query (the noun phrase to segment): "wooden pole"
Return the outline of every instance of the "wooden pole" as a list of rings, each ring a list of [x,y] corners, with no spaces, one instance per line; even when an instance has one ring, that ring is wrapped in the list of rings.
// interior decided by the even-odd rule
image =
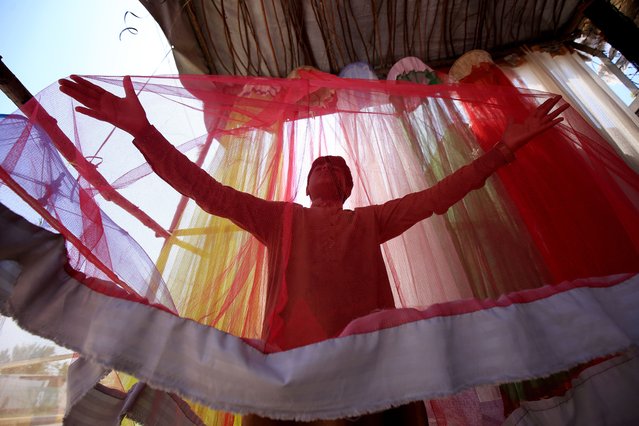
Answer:
[[[34,97],[2,61],[2,57],[0,55],[0,88],[13,103],[19,108],[32,98]]]

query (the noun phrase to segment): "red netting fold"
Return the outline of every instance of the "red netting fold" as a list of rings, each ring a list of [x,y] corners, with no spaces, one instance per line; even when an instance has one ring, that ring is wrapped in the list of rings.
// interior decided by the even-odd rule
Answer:
[[[461,85],[426,85],[345,79],[306,70],[296,80],[207,76],[137,77],[132,80],[158,135],[139,144],[146,158],[132,145],[129,134],[73,112],[74,103],[51,86],[23,109],[24,116],[5,116],[0,122],[0,158],[3,182],[27,201],[68,240],[72,267],[190,318],[259,343],[263,350],[277,351],[337,336],[352,321],[393,307],[417,307],[469,297],[495,297],[515,291],[582,278],[632,272],[639,270],[639,179],[573,109],[564,112],[565,122],[525,146],[511,165],[491,151],[509,119],[518,120],[551,95],[475,78]],[[313,158],[326,154],[343,156],[353,172],[355,184],[345,212],[335,214],[304,208],[307,176]],[[461,184],[435,186],[437,181],[480,158],[482,173],[494,176],[470,185],[470,194],[459,201],[453,190]],[[427,199],[436,214],[428,218],[420,198],[402,197],[429,187],[436,188]],[[120,77],[90,77],[93,82],[113,92],[122,93]],[[199,205],[188,201],[170,187],[182,185],[182,194],[200,196]],[[169,186],[149,170],[169,169]],[[359,221],[356,231],[348,221]]]

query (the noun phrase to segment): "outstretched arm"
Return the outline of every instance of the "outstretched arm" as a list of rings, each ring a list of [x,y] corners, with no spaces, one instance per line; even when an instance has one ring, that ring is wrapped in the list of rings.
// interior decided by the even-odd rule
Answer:
[[[553,109],[561,99],[561,95],[556,95],[543,103],[538,107],[521,123],[516,123],[510,120],[502,136],[501,140],[513,153],[522,147],[534,138],[564,120],[558,116],[569,107],[569,104],[565,103],[554,110]]]
[[[76,107],[76,111],[102,121],[107,122],[131,134],[134,138],[134,144],[142,153],[156,173],[164,180],[182,194],[195,200],[201,208],[209,213],[230,219],[239,226],[252,233],[263,242],[269,240],[282,203],[269,202],[221,184],[192,162],[165,139],[163,135],[149,123],[145,112],[136,94],[130,76],[124,77],[125,96],[121,98],[78,76],[71,76],[71,78],[59,80],[61,91],[84,105]]]
[[[503,134],[502,139],[495,147],[470,164],[459,169],[433,186],[425,190],[409,194],[400,199],[392,200],[377,207],[376,215],[382,242],[386,241],[399,235],[418,222],[434,214],[442,214],[471,191],[482,187],[487,179],[499,168],[514,159],[514,152],[522,147],[536,136],[551,128],[563,120],[559,115],[568,108],[568,104],[561,105],[553,111],[553,107],[558,103],[561,97],[557,96],[548,100],[538,107],[521,123],[509,122]]]
[[[123,81],[125,96],[121,98],[111,93],[79,76],[73,75],[68,79],[59,79],[60,90],[80,103],[85,106],[76,106],[76,111],[94,118],[111,124],[123,130],[136,137],[144,132],[150,125],[145,112],[135,92],[130,76],[124,77]]]

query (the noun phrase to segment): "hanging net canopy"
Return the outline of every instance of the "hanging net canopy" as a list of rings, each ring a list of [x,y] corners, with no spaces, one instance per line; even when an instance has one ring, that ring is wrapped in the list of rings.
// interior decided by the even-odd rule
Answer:
[[[75,112],[75,103],[52,85],[23,108],[23,114],[4,116],[0,122],[0,192],[17,194],[39,213],[64,241],[3,213],[3,226],[16,230],[3,236],[3,248],[18,238],[35,241],[34,246],[16,245],[3,262],[2,312],[12,316],[26,329],[59,342],[101,366],[127,372],[157,389],[171,391],[215,409],[300,420],[355,416],[416,400],[443,397],[474,386],[542,377],[638,344],[639,178],[572,108],[563,113],[565,121],[532,141],[510,159],[493,149],[509,120],[520,121],[552,94],[513,88],[494,66],[486,65],[460,84],[348,80],[304,68],[288,79],[217,76],[133,77],[133,83],[155,131],[135,140],[123,131]],[[308,209],[307,177],[314,159],[327,155],[343,157],[352,174],[353,187],[342,212]],[[90,76],[88,80],[121,96],[122,78]]]

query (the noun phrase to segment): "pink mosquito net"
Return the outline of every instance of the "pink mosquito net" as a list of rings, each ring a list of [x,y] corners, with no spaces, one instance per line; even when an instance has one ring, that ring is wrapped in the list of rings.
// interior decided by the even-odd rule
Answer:
[[[125,132],[74,112],[72,101],[51,85],[22,109],[22,114],[5,116],[0,122],[0,191],[16,193],[66,239],[70,273],[94,292],[150,306],[234,335],[264,353],[275,353],[329,339],[399,326],[422,317],[397,308],[425,309],[432,305],[470,299],[497,298],[510,293],[581,279],[639,272],[639,178],[572,108],[564,112],[565,121],[518,151],[515,162],[503,166],[482,186],[442,213],[383,237],[382,253],[388,281],[351,286],[315,285],[311,277],[301,288],[290,278],[302,276],[307,268],[359,265],[366,253],[331,246],[331,231],[321,229],[307,239],[326,238],[326,245],[317,250],[323,261],[317,265],[296,264],[297,274],[289,275],[289,260],[307,247],[290,242],[298,219],[293,203],[307,205],[306,179],[312,160],[321,155],[341,155],[353,171],[354,187],[345,209],[378,205],[428,187],[489,151],[499,139],[509,117],[518,120],[551,95],[514,87],[482,69],[461,84],[421,84],[343,79],[311,70],[299,70],[296,80],[217,76],[133,77],[133,82],[152,124],[196,165],[176,160],[169,148],[156,148],[169,158],[162,167],[172,182],[191,182],[199,194],[208,177],[196,171],[200,167],[219,182],[272,203],[262,209],[260,203],[231,197],[223,209],[230,210],[251,206],[252,225],[212,215],[159,179]],[[88,79],[112,92],[122,94],[122,78],[93,76]],[[271,237],[279,241],[276,257],[265,242]],[[456,309],[441,308],[440,315],[452,315]],[[366,275],[370,271],[356,269],[351,276]],[[200,407],[202,419],[212,415]],[[443,405],[431,406],[436,416]],[[279,220],[275,232],[268,224]]]

